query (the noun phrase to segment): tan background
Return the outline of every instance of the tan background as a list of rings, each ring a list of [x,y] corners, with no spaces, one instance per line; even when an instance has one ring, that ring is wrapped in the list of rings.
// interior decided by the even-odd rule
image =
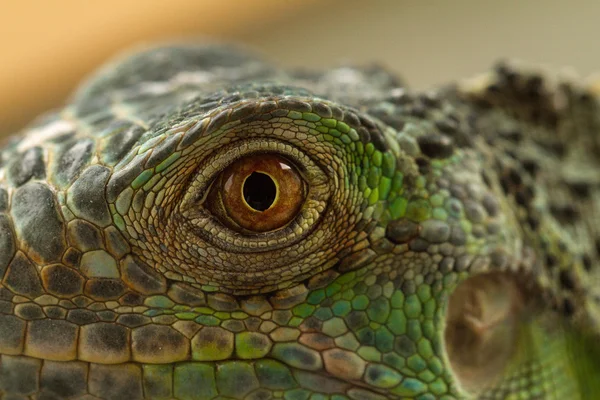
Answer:
[[[400,73],[412,87],[422,88],[485,70],[498,58],[509,57],[561,67],[569,65],[585,75],[600,68],[600,54],[598,50],[600,1],[520,0],[500,1],[452,0],[422,1],[383,0],[379,1],[255,0],[226,1],[222,0],[70,0],[34,1],[0,0],[0,49],[0,134],[17,130],[39,113],[62,104],[80,79],[116,52],[136,43],[194,35],[201,35],[246,43],[282,65],[326,67],[344,61],[362,63],[377,61]]]

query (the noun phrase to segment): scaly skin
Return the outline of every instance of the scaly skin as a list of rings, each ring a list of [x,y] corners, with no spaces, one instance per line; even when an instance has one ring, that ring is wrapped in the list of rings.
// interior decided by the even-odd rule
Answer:
[[[280,71],[243,52],[214,46],[181,45],[145,51],[107,66],[78,92],[67,107],[35,123],[0,150],[0,399],[31,398],[325,399],[576,398],[599,397],[598,374],[600,211],[600,116],[594,90],[504,66],[485,76],[421,95],[407,93],[396,79],[380,68],[338,68],[324,73]],[[236,227],[222,210],[216,213],[210,192],[217,177],[226,167],[252,152],[284,155],[299,171],[307,189],[302,208],[284,228],[258,233]]]

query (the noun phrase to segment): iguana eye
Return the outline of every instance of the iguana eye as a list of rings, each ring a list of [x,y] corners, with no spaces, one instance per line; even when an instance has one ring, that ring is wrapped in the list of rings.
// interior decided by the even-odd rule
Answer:
[[[193,235],[194,239],[186,239],[188,243],[206,241],[223,250],[240,254],[270,251],[293,246],[318,229],[323,218],[331,218],[332,214],[328,210],[328,199],[336,188],[317,157],[308,151],[303,151],[290,144],[271,140],[241,140],[218,149],[203,159],[178,204],[178,217],[174,217],[180,229]]]
[[[223,209],[230,220],[243,228],[253,232],[265,232],[280,229],[294,219],[305,201],[306,195],[306,183],[291,161],[275,154],[267,154],[250,155],[238,160],[224,170],[219,176],[211,188],[209,198],[221,200],[210,204],[217,204],[222,203]]]

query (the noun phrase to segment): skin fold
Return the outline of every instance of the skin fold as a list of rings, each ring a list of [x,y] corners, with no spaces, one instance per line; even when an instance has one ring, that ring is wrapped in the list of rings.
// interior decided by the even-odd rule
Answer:
[[[379,66],[345,66],[323,71],[282,70],[243,50],[215,45],[177,44],[130,53],[108,64],[82,85],[64,108],[40,118],[0,146],[0,399],[356,399],[591,399],[600,397],[600,265],[600,115],[595,84],[510,64],[500,64],[485,75],[414,94],[397,78]]]

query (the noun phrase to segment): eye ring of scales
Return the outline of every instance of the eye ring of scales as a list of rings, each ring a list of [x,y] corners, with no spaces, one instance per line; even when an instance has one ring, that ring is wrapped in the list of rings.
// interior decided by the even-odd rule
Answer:
[[[591,399],[600,397],[600,265],[600,121],[597,85],[508,63],[499,64],[488,73],[422,93],[410,92],[396,76],[378,66],[346,66],[323,71],[282,70],[243,50],[214,45],[179,44],[131,53],[107,65],[82,85],[64,108],[39,119],[0,147],[0,398],[89,399],[382,399]],[[210,196],[215,179],[238,161],[268,154],[287,160],[301,179],[301,201],[280,225],[256,231],[231,219],[226,204]]]

